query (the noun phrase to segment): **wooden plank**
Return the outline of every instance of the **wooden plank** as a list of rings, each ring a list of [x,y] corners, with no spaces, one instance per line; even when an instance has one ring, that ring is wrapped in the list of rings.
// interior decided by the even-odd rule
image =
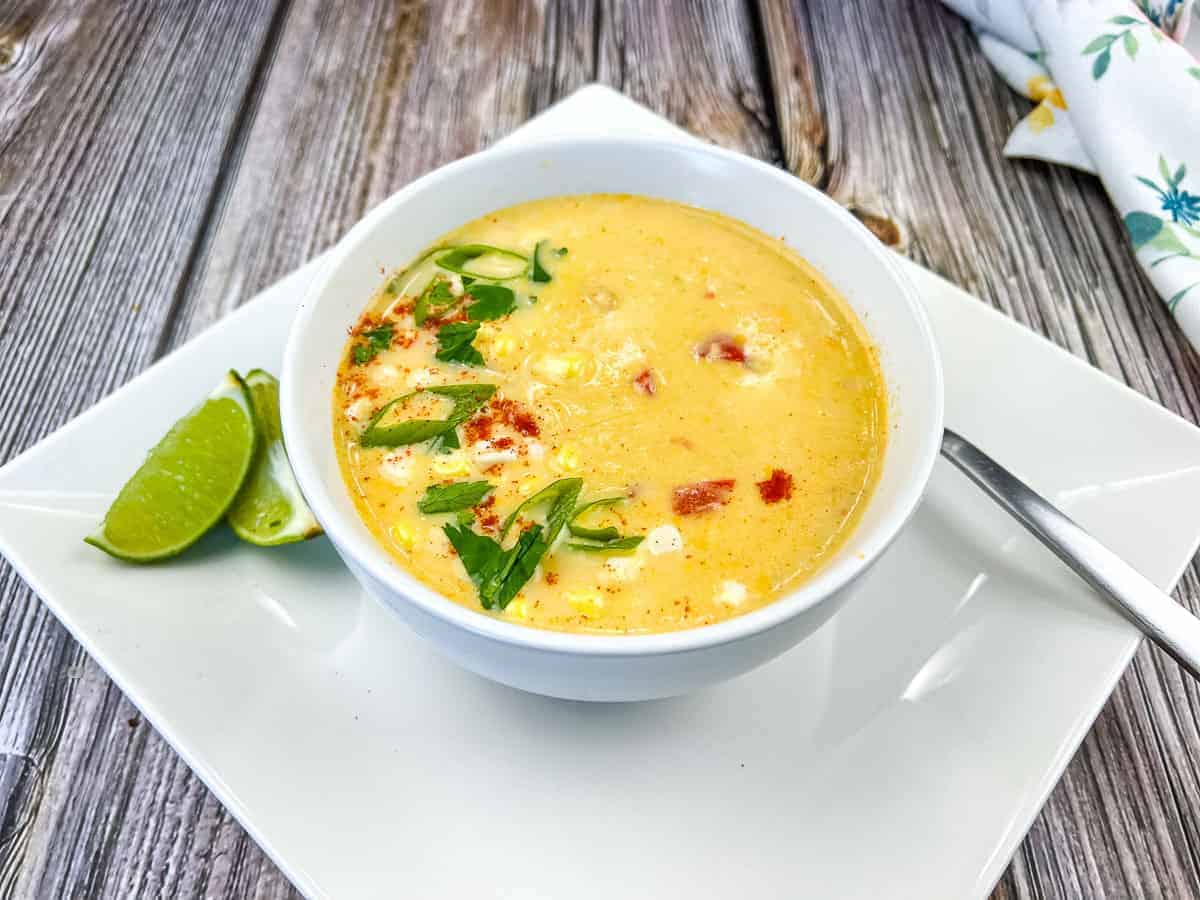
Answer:
[[[901,233],[912,257],[1193,422],[1199,410],[1197,359],[1130,257],[1119,222],[1095,178],[1041,164],[1005,160],[1000,153],[1007,134],[1030,105],[1012,94],[984,61],[968,28],[938,3],[916,0],[883,4],[810,3],[760,0],[786,165],[826,188],[841,203],[872,216],[879,231]],[[1142,649],[996,890],[997,897],[1176,897],[1200,895],[1197,687],[1158,653]],[[1177,593],[1193,611],[1200,606],[1200,588],[1192,568]]]
[[[679,0],[645,0],[639,2],[604,4],[599,11],[597,77],[693,133],[724,146],[773,162],[781,158],[767,99],[765,75],[758,51],[757,22],[749,5],[738,2]]]
[[[74,3],[5,5],[0,13],[0,349],[0,461],[5,461],[75,415],[153,360],[178,299],[178,287],[192,264],[195,242],[207,229],[212,192],[230,161],[230,139],[239,128],[243,103],[273,29],[273,5],[265,1],[205,8],[185,2],[142,8],[87,1]],[[138,780],[179,771],[181,763],[148,728],[126,724],[136,713],[5,564],[0,570],[0,894],[17,897],[154,895],[159,872],[146,862],[122,870],[121,821],[139,801]],[[168,840],[157,845],[168,871],[180,858]]]
[[[332,244],[371,207],[422,173],[484,147],[591,77],[593,13],[588,5],[505,2],[330,4],[303,1],[291,11],[279,51],[257,99],[253,123],[244,137],[239,168],[220,193],[219,210],[170,338],[176,344]]]

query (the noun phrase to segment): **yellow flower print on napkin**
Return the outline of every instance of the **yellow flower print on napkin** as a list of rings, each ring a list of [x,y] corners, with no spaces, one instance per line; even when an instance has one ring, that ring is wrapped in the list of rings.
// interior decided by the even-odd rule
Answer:
[[[1054,107],[1065,112],[1067,105],[1061,92],[1045,74],[1038,74],[1029,78],[1026,85],[1027,96],[1038,103],[1037,107],[1027,116],[1026,121],[1033,132],[1039,134],[1055,123]]]

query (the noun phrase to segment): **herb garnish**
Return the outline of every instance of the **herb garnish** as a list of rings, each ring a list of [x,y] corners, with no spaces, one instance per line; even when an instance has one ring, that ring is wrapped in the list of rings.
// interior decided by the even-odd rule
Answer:
[[[430,316],[440,316],[449,310],[460,298],[455,296],[451,291],[450,282],[443,278],[435,278],[426,287],[415,303],[413,312],[415,324],[420,328]]]
[[[478,323],[455,322],[442,326],[436,334],[439,347],[435,354],[435,358],[442,361],[458,363],[469,366],[483,366],[484,358],[472,344],[480,327]]]
[[[499,319],[513,311],[516,307],[514,292],[509,288],[499,285],[480,283],[473,283],[465,290],[476,301],[466,310],[471,321],[481,321]]]
[[[501,531],[501,541],[519,515],[547,502],[549,507],[544,524],[536,524],[522,532],[513,546],[505,550],[497,540],[476,533],[463,525],[444,525],[443,530],[458,554],[466,572],[477,588],[484,609],[505,608],[532,576],[538,564],[552,545],[571,515],[582,486],[582,479],[567,478],[555,481],[519,505],[505,521]]]
[[[644,536],[630,536],[602,543],[589,543],[569,541],[566,546],[571,549],[582,551],[603,553],[628,552],[637,548],[644,541]]]
[[[529,281],[537,283],[547,283],[551,281],[551,277],[542,264],[539,257],[543,246],[549,242],[542,240],[536,244],[530,260]]]
[[[429,387],[422,390],[429,393],[450,398],[454,404],[447,418],[443,420],[414,419],[389,425],[380,424],[388,413],[398,405],[422,391],[417,391],[399,397],[385,404],[370,420],[360,436],[359,442],[362,447],[395,447],[437,439],[443,448],[459,446],[455,429],[476,413],[495,394],[496,386],[489,384],[465,384]]]
[[[556,537],[558,533],[572,516],[575,501],[582,487],[582,478],[566,478],[554,481],[519,504],[503,521],[500,536],[502,541],[520,515],[548,502],[552,503],[551,517],[548,517],[547,524],[554,524],[552,537]],[[571,504],[560,511],[558,501],[566,490],[571,492]],[[562,514],[562,520],[551,523],[551,518],[556,518],[555,512]]]
[[[361,337],[365,339],[363,343],[355,344],[352,350],[352,361],[359,366],[368,363],[380,353],[390,348],[393,336],[394,325],[389,324],[361,332]]]
[[[418,503],[419,510],[425,514],[433,514],[453,512],[476,506],[494,487],[486,481],[474,481],[441,485],[435,484],[428,487],[424,496]]]
[[[465,244],[448,250],[434,258],[435,264],[441,268],[458,274],[498,281],[507,280],[518,277],[527,271],[528,259],[523,255],[514,251],[485,244]],[[485,257],[490,257],[493,263],[502,263],[507,267],[498,273],[466,268],[468,264],[481,261]]]
[[[623,552],[635,549],[644,540],[643,536],[622,536],[615,526],[592,528],[576,524],[577,520],[591,510],[613,506],[624,501],[625,497],[615,496],[595,500],[581,505],[573,512],[567,525],[570,534],[585,541],[571,541],[566,545],[572,549],[593,552]]]

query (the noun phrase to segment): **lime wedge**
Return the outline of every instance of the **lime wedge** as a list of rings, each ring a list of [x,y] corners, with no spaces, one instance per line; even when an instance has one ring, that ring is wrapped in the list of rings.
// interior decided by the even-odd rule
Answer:
[[[231,370],[204,402],[174,425],[121,490],[98,529],[84,540],[120,560],[142,563],[173,557],[195,542],[227,513],[250,469],[257,441],[252,412],[241,378]]]
[[[260,546],[272,546],[300,541],[320,535],[323,531],[305,502],[293,475],[282,438],[279,408],[279,389],[277,380],[267,372],[256,369],[247,374],[245,380],[253,408],[259,436],[259,445],[252,470],[228,514],[229,523],[237,535],[244,540]]]

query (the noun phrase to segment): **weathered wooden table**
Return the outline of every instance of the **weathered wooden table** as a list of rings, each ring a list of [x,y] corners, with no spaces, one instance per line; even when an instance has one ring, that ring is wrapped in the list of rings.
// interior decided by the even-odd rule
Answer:
[[[994,77],[964,24],[933,0],[634,2],[321,3],[317,0],[118,3],[3,0],[0,11],[0,463],[33,444],[168,351],[334,241],[367,209],[413,177],[489,143],[563,95],[593,79],[611,84],[701,136],[785,166],[854,209],[886,240],[1077,355],[1194,422],[1200,415],[1200,363],[1131,262],[1118,221],[1095,180],[1065,170],[1003,160],[999,148],[1027,105]],[[0,895],[22,897],[291,897],[286,880],[5,564],[0,567]],[[1200,695],[1168,659],[1142,649],[997,888],[996,897],[1200,897]],[[1178,590],[1184,604],[1200,606],[1200,587],[1193,567]]]

